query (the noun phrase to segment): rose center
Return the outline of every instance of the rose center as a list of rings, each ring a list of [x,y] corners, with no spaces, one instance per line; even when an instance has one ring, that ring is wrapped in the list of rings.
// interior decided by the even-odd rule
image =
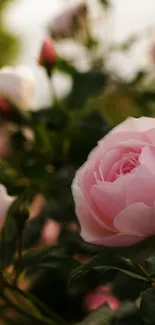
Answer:
[[[110,180],[109,178],[109,181],[114,181],[115,180],[119,177],[127,174],[132,172],[138,165],[139,167],[139,154],[137,153],[128,153],[123,156],[121,160],[116,163],[114,167],[113,165],[113,173],[108,174],[113,178]]]
[[[131,152],[123,155],[120,160],[116,161],[112,167],[108,175],[106,180],[109,182],[113,182],[118,178],[130,173],[138,166],[139,166],[139,153]]]

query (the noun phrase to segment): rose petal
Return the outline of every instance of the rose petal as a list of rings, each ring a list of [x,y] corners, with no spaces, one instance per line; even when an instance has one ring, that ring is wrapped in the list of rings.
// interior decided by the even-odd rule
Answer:
[[[90,311],[95,310],[102,306],[105,303],[109,305],[110,309],[115,311],[116,310],[119,308],[120,304],[120,302],[115,296],[108,294],[101,293],[96,290],[96,291],[93,292],[88,294],[88,295],[85,299],[85,304],[88,310]]]
[[[11,67],[5,67],[1,69],[0,70],[0,94],[4,95],[12,103],[19,108],[26,110],[32,108],[34,103],[35,87],[35,82],[33,74],[31,69],[26,66],[20,66],[15,68]]]
[[[100,238],[94,241],[92,241],[93,244],[106,246],[113,247],[120,247],[129,246],[137,243],[145,238],[144,236],[128,235],[120,233],[117,234],[112,236],[111,236]]]
[[[149,145],[144,147],[140,156],[139,159],[140,164],[146,167],[151,173],[155,174],[155,146],[154,146]],[[155,133],[154,134],[155,136]]]
[[[15,199],[14,197],[9,196],[6,190],[5,185],[4,187],[1,183],[0,185],[0,230],[1,230],[4,224],[5,218],[8,210],[11,205]]]
[[[137,131],[140,132],[144,132],[151,129],[155,128],[155,119],[153,118],[148,117],[144,117],[136,118],[130,117],[128,118],[120,124],[114,128],[110,133],[109,131],[109,135],[119,132],[129,132],[129,131],[133,132]]]
[[[155,208],[151,209],[151,208],[142,203],[136,203],[132,205],[127,207],[116,216],[114,220],[114,224],[116,228],[118,231],[129,235],[138,236],[150,236],[154,234],[155,234]]]
[[[113,219],[120,211],[126,207],[126,195],[128,187],[129,182],[133,179],[133,175],[134,174],[130,173],[124,176],[125,175],[123,175],[116,179],[115,182],[111,183],[105,182],[101,184],[95,185],[92,188],[90,192],[92,200],[94,201],[94,205],[96,205],[96,209],[98,210],[98,215],[105,223],[106,221],[109,226],[113,220]]]
[[[155,199],[155,175],[151,173],[148,169],[143,166],[139,166],[134,170],[134,174],[129,183],[127,192],[126,201],[127,205],[131,205],[138,202],[141,202],[150,207],[152,207],[154,203]]]
[[[81,235],[84,240],[90,242],[102,236],[108,236],[112,234],[112,233],[107,230],[103,222],[103,225],[99,224],[93,216],[87,204],[81,191],[76,182],[75,180],[72,185],[72,189],[74,198],[76,205],[75,210],[76,208],[76,213],[80,224],[81,226]]]

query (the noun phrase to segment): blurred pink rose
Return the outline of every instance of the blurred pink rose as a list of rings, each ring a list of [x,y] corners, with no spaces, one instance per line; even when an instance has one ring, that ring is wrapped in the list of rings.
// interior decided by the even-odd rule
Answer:
[[[22,111],[26,111],[31,109],[32,107],[33,109],[35,94],[35,81],[32,69],[27,66],[21,66],[11,67],[7,66],[9,67],[4,67],[0,69],[0,97],[2,97],[6,99],[10,104],[10,105],[14,105],[19,109]],[[4,104],[3,102],[3,106],[4,108]]]
[[[72,187],[77,216],[81,226],[81,235],[85,241],[99,245],[114,246],[127,246],[140,241],[147,237],[155,234],[155,118],[140,117],[139,119],[129,118],[115,128],[99,142],[97,147],[91,152],[86,162],[77,172]]]
[[[87,295],[84,302],[85,306],[88,309],[86,310],[92,311],[97,309],[103,305],[105,303],[109,305],[110,309],[114,311],[118,309],[121,303],[112,293],[110,289],[105,286],[100,286],[95,290]]]
[[[38,63],[43,66],[50,65],[51,65],[55,62],[57,57],[53,42],[51,38],[47,36],[44,40],[42,46],[39,58]]]
[[[6,215],[11,205],[15,199],[14,197],[9,196],[6,189],[4,185],[0,184],[0,230],[1,230],[4,224]]]
[[[44,243],[42,244],[49,245],[55,245],[57,242],[57,240],[60,234],[61,230],[61,225],[57,222],[53,220],[47,220],[45,224],[42,232],[42,236],[41,241]]]
[[[76,5],[68,8],[58,15],[54,20],[50,29],[51,34],[54,39],[69,38],[74,37],[75,34],[79,29],[84,28],[85,25],[87,20],[87,15],[88,11],[86,3],[82,2],[82,3]]]

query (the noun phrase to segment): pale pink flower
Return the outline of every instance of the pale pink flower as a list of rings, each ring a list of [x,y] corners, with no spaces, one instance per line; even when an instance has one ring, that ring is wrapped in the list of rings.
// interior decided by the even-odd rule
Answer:
[[[92,311],[97,309],[106,303],[109,307],[111,310],[116,311],[119,307],[121,303],[120,300],[119,300],[113,295],[111,290],[109,290],[109,286],[107,289],[107,286],[99,286],[98,288],[91,292],[87,295],[84,301],[84,304],[88,311]]]
[[[72,7],[68,8],[55,18],[50,29],[52,37],[55,39],[64,38],[69,38],[74,36],[74,35],[79,29],[83,28],[87,20],[87,5],[83,2],[79,4]]]
[[[0,184],[0,230],[1,230],[4,224],[5,220],[5,218],[9,209],[13,202],[14,202],[15,198],[8,195],[7,191],[4,185]]]
[[[34,103],[35,87],[35,83],[33,74],[31,70],[31,69],[26,66],[20,66],[16,67],[5,67],[1,69],[0,70],[0,96],[2,96],[7,99],[10,103],[14,105],[18,108],[22,110],[27,110],[32,108]]]
[[[139,119],[129,118],[125,121],[116,127],[99,142],[97,147],[90,153],[86,162],[77,172],[72,187],[76,211],[81,227],[81,235],[85,241],[99,245],[114,246],[127,246],[138,242],[147,237],[155,234],[155,118],[140,117]]]

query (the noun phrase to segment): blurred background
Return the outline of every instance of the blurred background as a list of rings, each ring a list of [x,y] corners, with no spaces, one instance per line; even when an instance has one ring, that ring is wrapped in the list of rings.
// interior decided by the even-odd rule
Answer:
[[[128,52],[115,51],[106,55],[106,68],[114,71],[120,75],[130,78],[140,69],[148,64],[147,53],[151,42],[153,42],[155,35],[154,31],[155,19],[155,5],[154,0],[111,0],[104,13],[101,10],[101,1],[91,0],[87,0],[89,15],[89,21],[93,26],[93,32],[95,36],[99,37],[102,43],[103,51],[104,56],[111,45],[118,44],[127,40],[134,41],[134,37],[138,37],[136,41]],[[36,100],[37,106],[47,105],[50,99],[49,88],[46,80],[44,71],[40,68],[38,68],[36,62],[39,50],[44,37],[47,32],[47,26],[51,24],[55,17],[68,7],[81,2],[77,0],[46,0],[42,1],[34,0],[11,0],[8,4],[4,17],[6,23],[9,29],[19,37],[21,45],[17,63],[32,65],[37,81],[37,96]],[[74,60],[78,59],[78,67],[83,71],[88,69],[86,62],[86,54],[82,46],[76,44],[72,41],[66,41],[63,45],[57,44],[56,46],[59,50],[59,54],[71,57],[74,56]],[[70,84],[70,79],[58,74],[55,75],[56,85],[61,91],[62,95],[68,91]],[[44,87],[40,86],[40,80],[44,80]],[[81,54],[79,61],[79,50]]]
[[[88,311],[83,302],[89,291],[101,285],[111,282],[116,298],[123,300],[136,300],[142,290],[137,280],[130,280],[118,272],[105,276],[92,273],[68,288],[68,280],[73,269],[82,264],[96,253],[95,248],[84,243],[81,238],[71,190],[71,185],[77,169],[85,162],[90,152],[103,137],[115,126],[130,116],[136,117],[145,116],[155,117],[155,0],[8,0],[0,0],[0,68],[10,65],[9,69],[0,69],[0,182],[5,185],[10,195],[20,197],[19,204],[30,207],[30,217],[27,222],[24,212],[23,251],[30,253],[28,271],[26,275],[27,285],[21,281],[21,288],[29,289],[33,295],[42,301],[70,324],[81,320]],[[14,227],[8,222],[7,261],[7,266],[11,264],[16,251],[16,241],[18,234],[16,227],[22,214],[21,212],[12,220]],[[32,267],[34,256],[29,251],[32,247],[39,249],[44,247],[52,253],[48,258],[48,268],[39,269]],[[31,70],[18,69],[26,65]],[[130,320],[128,324],[134,323]],[[19,324],[26,324],[20,321]]]

